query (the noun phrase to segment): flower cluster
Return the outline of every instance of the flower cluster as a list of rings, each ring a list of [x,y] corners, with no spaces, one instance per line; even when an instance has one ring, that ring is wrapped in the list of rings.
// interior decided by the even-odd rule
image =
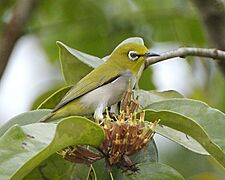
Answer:
[[[105,158],[107,166],[110,170],[114,165],[123,169],[128,169],[133,171],[137,171],[138,169],[128,156],[130,156],[139,151],[144,147],[145,147],[149,140],[154,134],[154,129],[158,122],[157,120],[152,124],[148,122],[144,121],[144,112],[137,113],[138,109],[138,102],[134,99],[132,91],[128,91],[124,96],[120,106],[119,114],[110,115],[107,109],[106,111],[106,115],[102,125],[105,132],[105,138],[103,142],[99,148],[97,152],[82,146],[72,146],[65,149],[61,152],[64,158],[72,162],[76,163],[80,163],[91,164],[96,161],[100,159]]]

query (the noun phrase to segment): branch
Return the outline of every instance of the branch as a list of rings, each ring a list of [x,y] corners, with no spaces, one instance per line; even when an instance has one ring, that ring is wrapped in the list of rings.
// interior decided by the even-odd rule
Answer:
[[[3,29],[3,32],[1,33],[0,46],[0,80],[2,76],[9,59],[11,53],[17,40],[22,36],[24,30],[24,26],[25,26],[35,6],[35,4],[37,0],[28,0],[30,1],[24,0],[19,0],[21,1],[17,1],[17,3],[15,9],[14,9],[12,17],[9,22]]]
[[[210,58],[219,60],[223,60],[225,63],[225,51],[217,50],[218,49],[213,49],[195,48],[191,48],[184,47],[180,48],[176,49],[178,50],[174,50],[164,53],[163,52],[160,56],[148,58],[146,62],[145,67],[146,68],[150,65],[154,64],[161,61],[167,60],[172,58],[179,57],[184,58],[188,56],[194,56]]]

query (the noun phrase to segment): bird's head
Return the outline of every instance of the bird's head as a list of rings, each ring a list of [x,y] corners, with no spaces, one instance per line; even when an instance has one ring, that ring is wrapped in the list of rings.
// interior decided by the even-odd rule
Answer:
[[[143,45],[135,43],[127,43],[118,47],[112,54],[110,58],[110,60],[117,64],[124,69],[126,69],[130,70],[136,74],[138,73],[141,67],[143,67],[144,63],[145,63],[146,59],[152,56],[160,56],[151,52]]]

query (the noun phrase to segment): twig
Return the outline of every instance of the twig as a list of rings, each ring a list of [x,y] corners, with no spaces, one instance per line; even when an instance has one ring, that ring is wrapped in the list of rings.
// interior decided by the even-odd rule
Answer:
[[[150,57],[152,58],[147,59],[145,66],[146,69],[149,65],[154,64],[158,62],[173,58],[178,57],[184,58],[187,56],[195,56],[202,57],[211,58],[219,60],[221,60],[225,61],[225,51],[223,51],[215,49],[211,49],[197,48],[193,48],[183,47],[175,50],[169,51],[165,53],[163,53],[159,56],[155,57]]]

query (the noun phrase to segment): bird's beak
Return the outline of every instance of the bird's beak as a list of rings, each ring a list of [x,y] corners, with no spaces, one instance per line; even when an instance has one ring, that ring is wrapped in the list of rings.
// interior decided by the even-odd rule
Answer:
[[[144,54],[144,57],[148,58],[147,57],[160,56],[159,54],[154,53],[150,51],[148,51],[148,52]]]

